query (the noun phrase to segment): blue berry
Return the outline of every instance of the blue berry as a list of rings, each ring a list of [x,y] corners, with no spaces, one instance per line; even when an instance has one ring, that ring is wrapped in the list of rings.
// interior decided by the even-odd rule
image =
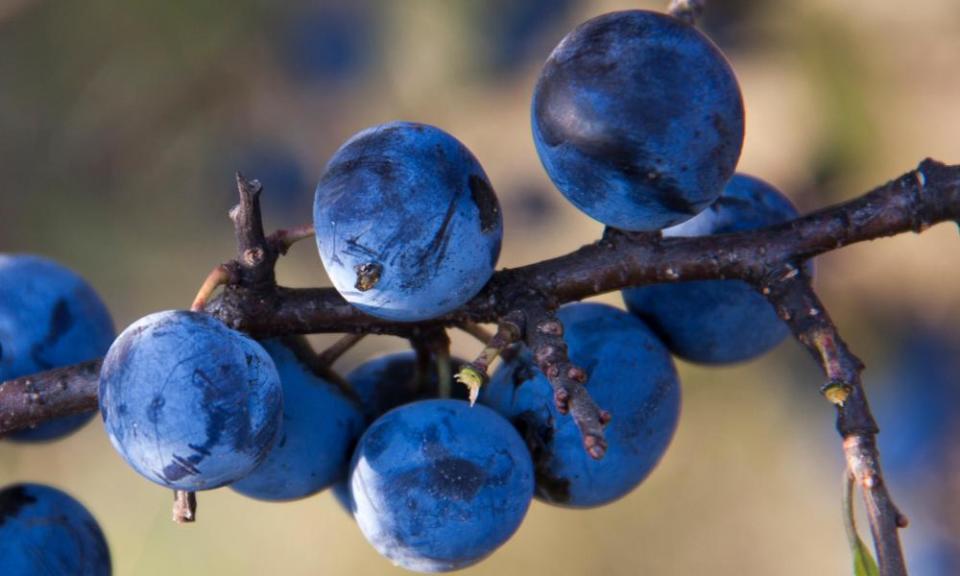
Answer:
[[[465,402],[457,400],[429,400],[410,404],[392,410],[376,421],[361,438],[353,459],[351,478],[355,519],[369,542],[382,554],[404,569],[426,572],[448,571],[463,568],[481,560],[507,541],[519,526],[527,511],[533,493],[533,470],[529,454],[521,439],[507,421],[484,406],[471,407]]]
[[[771,349],[789,335],[789,328],[780,320],[771,304],[749,284],[739,280],[711,280],[651,285],[622,291],[628,308],[652,327],[675,354],[688,360],[705,363],[726,363],[752,359]],[[786,197],[766,182],[738,173],[726,187],[720,198],[709,208],[693,219],[664,231],[664,236],[700,236],[751,230],[781,223],[796,218],[797,211]]]
[[[104,354],[115,336],[113,322],[106,307],[91,287],[78,275],[57,263],[36,256],[0,254],[0,382],[54,368],[95,359]],[[53,420],[31,429],[13,433],[8,436],[11,440],[29,442],[54,440],[76,431],[91,418],[92,414],[79,414]]]
[[[298,355],[306,344],[281,340],[260,342],[276,364],[283,390],[284,403],[282,428],[277,442],[264,461],[249,475],[230,486],[243,495],[264,500],[279,501],[303,498],[319,492],[346,476],[353,447],[364,428],[364,419],[357,405],[335,386],[313,371]]]
[[[901,333],[901,339],[893,344],[897,347],[887,355],[892,364],[881,379],[882,385],[874,392],[877,418],[885,422],[884,432],[891,431],[884,445],[884,465],[893,477],[901,477],[905,485],[917,485],[922,477],[945,477],[950,467],[947,457],[960,430],[960,387],[957,382],[957,375],[960,371],[960,340],[951,324],[939,327],[914,321],[885,331]]]
[[[110,554],[104,535],[95,519],[84,506],[68,495],[54,488],[36,484],[16,484],[0,489],[0,562],[4,576],[68,575],[85,576],[109,576],[111,572]]]
[[[692,218],[718,197],[738,162],[744,134],[743,100],[734,74],[721,52],[695,28],[664,14],[637,10],[606,14],[582,24],[564,38],[547,60],[537,84],[532,102],[532,123],[535,145],[545,169],[559,190],[584,213],[610,226],[634,231],[659,229]]]
[[[330,161],[316,191],[314,209],[317,242],[322,261],[336,289],[348,301],[373,316],[400,321],[417,321],[436,317],[457,308],[476,295],[491,276],[500,251],[502,224],[499,204],[487,176],[473,155],[456,139],[436,127],[396,121],[364,130],[345,143]]]
[[[100,408],[106,430],[115,448],[136,471],[153,482],[174,489],[193,491],[217,488],[244,477],[263,461],[275,441],[282,422],[282,395],[279,377],[272,359],[258,343],[205,314],[182,311],[168,311],[151,314],[131,325],[118,337],[106,355],[100,377]]]
[[[594,460],[584,450],[581,435],[571,418],[557,411],[550,382],[532,365],[530,353],[526,351],[502,365],[481,392],[480,402],[490,406],[512,421],[526,441],[532,453],[536,471],[537,497],[553,504],[572,507],[591,507],[608,503],[627,494],[646,478],[663,456],[677,427],[680,405],[680,387],[671,357],[660,341],[641,321],[618,309],[600,304],[570,304],[559,310],[558,317],[563,322],[570,358],[588,373],[588,390],[597,404],[610,410],[613,417],[605,432],[609,448],[603,460]]]
[[[346,377],[359,400],[367,425],[394,408],[418,400],[437,398],[439,394],[439,385],[436,366],[432,361],[428,367],[422,386],[417,380],[416,354],[411,351],[384,355],[367,361],[350,372]],[[333,485],[333,495],[345,510],[352,511],[353,506],[348,484],[346,480]],[[457,399],[467,399],[467,389],[458,383],[451,382],[451,395]],[[451,358],[451,374],[456,374],[465,363],[462,359]]]

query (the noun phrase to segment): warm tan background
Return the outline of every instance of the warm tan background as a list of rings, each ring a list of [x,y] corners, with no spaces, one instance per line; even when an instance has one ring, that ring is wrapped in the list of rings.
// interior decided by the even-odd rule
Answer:
[[[141,2],[0,0],[0,251],[35,252],[53,257],[86,275],[109,303],[119,329],[151,311],[186,306],[208,269],[232,254],[232,236],[225,214],[232,202],[232,172],[238,168],[264,180],[269,228],[309,222],[314,184],[332,150],[360,128],[396,118],[439,124],[465,142],[484,164],[501,198],[507,227],[501,265],[514,266],[567,251],[595,238],[602,228],[566,204],[541,170],[529,135],[528,103],[539,65],[572,24],[609,10],[639,6],[661,8],[666,2],[588,1],[491,1],[317,2],[322,13],[352,12],[353,22],[331,27],[354,32],[361,66],[317,77],[296,66],[295,23],[309,13],[306,2],[279,8],[267,0]],[[842,465],[830,407],[816,394],[821,376],[796,344],[789,342],[759,361],[719,370],[680,364],[684,390],[684,413],[672,449],[646,484],[620,503],[583,513],[535,504],[517,536],[470,574],[625,575],[641,574],[826,575],[850,573],[838,502]],[[707,23],[735,66],[749,111],[741,168],[781,186],[805,212],[858,194],[911,168],[926,156],[960,162],[960,4],[953,0],[807,0],[714,0]],[[97,421],[66,441],[42,447],[0,446],[0,481],[45,481],[65,488],[90,507],[108,534],[117,575],[222,574],[380,574],[398,572],[375,553],[328,494],[286,505],[260,504],[223,490],[201,495],[200,523],[181,528],[169,523],[169,493],[136,476],[114,453]],[[880,394],[903,325],[933,324],[950,330],[960,318],[960,273],[953,256],[960,248],[956,226],[942,225],[927,232],[850,248],[820,260],[818,285],[851,344],[871,366],[866,377]],[[920,487],[909,473],[891,479],[915,525],[907,534],[912,558],[921,558],[936,533],[959,544],[947,525],[956,516],[957,473],[939,467],[927,472],[938,480]],[[313,246],[305,242],[279,265],[281,282],[302,286],[327,282]],[[535,15],[517,50],[495,49],[511,43],[510,14],[530,4]],[[369,339],[338,365],[347,370],[378,350],[403,347],[401,340]],[[271,168],[263,158],[270,151],[290,160],[302,174]],[[477,344],[457,336],[456,352],[475,355]],[[916,575],[946,573],[915,561]],[[905,416],[888,430],[910,430]]]

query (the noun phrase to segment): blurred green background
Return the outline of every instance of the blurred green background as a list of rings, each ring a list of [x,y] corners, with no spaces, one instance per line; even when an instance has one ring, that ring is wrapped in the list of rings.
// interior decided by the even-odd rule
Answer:
[[[664,8],[665,2],[586,0],[444,0],[287,2],[261,0],[144,2],[0,0],[0,252],[36,252],[56,259],[86,276],[110,305],[119,330],[150,311],[186,307],[210,267],[233,255],[233,237],[226,213],[233,201],[234,170],[263,180],[268,229],[309,222],[314,187],[329,156],[348,136],[365,127],[397,118],[432,123],[452,132],[476,153],[497,188],[506,221],[502,266],[515,266],[567,252],[598,237],[602,228],[562,200],[540,167],[529,132],[528,104],[539,67],[555,44],[575,23],[616,8]],[[576,512],[535,504],[516,537],[470,574],[783,574],[850,574],[850,563],[840,515],[841,454],[831,409],[817,392],[822,376],[798,345],[789,341],[761,360],[720,369],[679,364],[684,390],[683,416],[673,445],[656,472],[627,499],[600,509]],[[742,86],[747,112],[747,135],[740,168],[780,186],[804,212],[857,195],[915,166],[926,155],[948,162],[960,161],[960,4],[953,0],[849,0],[713,0],[702,24],[730,57]],[[865,376],[885,432],[880,438],[893,490],[913,524],[904,534],[914,574],[960,574],[960,460],[956,374],[960,374],[960,269],[947,264],[960,245],[956,226],[942,224],[926,232],[852,247],[819,259],[817,286],[848,341],[869,366]],[[64,441],[39,447],[0,444],[0,481],[42,481],[62,487],[84,502],[99,519],[109,539],[117,574],[399,574],[373,550],[329,494],[282,505],[253,502],[226,490],[200,494],[199,523],[181,528],[169,522],[170,493],[139,478],[113,451],[98,420]],[[304,241],[278,266],[281,283],[297,286],[328,284],[313,245]],[[345,371],[376,353],[405,347],[400,339],[368,338],[336,366]],[[454,353],[470,357],[480,350],[474,341],[455,333]],[[909,367],[943,366],[932,376]],[[601,298],[620,306],[617,294]],[[333,337],[316,337],[318,348]]]

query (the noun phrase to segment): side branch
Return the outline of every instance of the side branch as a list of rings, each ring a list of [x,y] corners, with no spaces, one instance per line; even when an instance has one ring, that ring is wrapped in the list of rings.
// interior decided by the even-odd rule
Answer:
[[[603,429],[612,417],[609,412],[598,407],[586,390],[587,373],[570,361],[566,344],[563,338],[564,328],[559,319],[552,313],[541,307],[534,306],[525,311],[526,343],[533,353],[535,363],[548,380],[553,388],[556,407],[561,414],[569,413],[580,431],[585,449],[592,458],[599,459],[603,457],[607,448]]]
[[[850,351],[824,307],[810,285],[809,279],[790,265],[785,265],[783,271],[761,284],[761,290],[776,308],[779,315],[789,325],[795,336],[808,350],[822,367],[828,380],[822,391],[837,405],[837,428],[843,440],[843,449],[848,467],[862,491],[880,569],[881,576],[906,576],[907,571],[897,529],[907,526],[906,517],[897,509],[888,491],[882,474],[876,440],[879,429],[869,407],[861,378],[863,364]]]

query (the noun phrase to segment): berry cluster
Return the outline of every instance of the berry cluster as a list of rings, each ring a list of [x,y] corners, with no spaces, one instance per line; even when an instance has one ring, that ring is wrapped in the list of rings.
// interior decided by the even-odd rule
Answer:
[[[270,501],[297,500],[331,487],[372,545],[395,563],[415,571],[445,571],[469,566],[492,553],[518,529],[534,496],[551,504],[582,508],[602,505],[627,495],[649,475],[667,449],[680,417],[680,386],[670,353],[696,362],[721,363],[756,358],[788,335],[768,302],[740,280],[720,280],[647,286],[624,291],[628,312],[600,304],[570,304],[556,312],[576,377],[587,382],[594,401],[610,410],[605,458],[584,451],[580,431],[563,411],[535,350],[521,344],[501,348],[505,360],[479,393],[479,406],[467,401],[465,388],[450,389],[450,374],[466,364],[434,351],[433,358],[404,354],[370,360],[343,379],[318,362],[308,343],[295,337],[256,341],[198,310],[160,312],[138,320],[116,337],[104,306],[84,282],[58,265],[28,256],[0,256],[0,380],[104,356],[98,397],[104,426],[116,450],[142,476],[162,486],[186,493],[229,486],[242,495]],[[721,52],[697,29],[670,16],[644,10],[603,15],[578,26],[556,47],[543,68],[532,101],[533,138],[546,171],[563,195],[589,216],[627,233],[661,230],[664,236],[703,236],[765,227],[796,217],[796,210],[777,190],[754,178],[734,173],[744,137],[743,101],[734,74]],[[324,268],[343,299],[372,316],[399,322],[427,322],[461,307],[479,293],[494,272],[504,230],[497,196],[480,163],[462,143],[437,127],[394,121],[358,132],[335,153],[316,189],[313,212],[315,236]],[[89,551],[90,574],[109,572],[106,547],[96,525],[74,501],[48,488],[17,486],[0,493],[0,537],[18,544],[26,574],[37,568],[29,551],[47,539]],[[85,525],[72,541],[30,526],[31,515],[48,515],[55,508],[64,526]],[[15,440],[51,440],[84,423],[74,417],[10,437]]]

